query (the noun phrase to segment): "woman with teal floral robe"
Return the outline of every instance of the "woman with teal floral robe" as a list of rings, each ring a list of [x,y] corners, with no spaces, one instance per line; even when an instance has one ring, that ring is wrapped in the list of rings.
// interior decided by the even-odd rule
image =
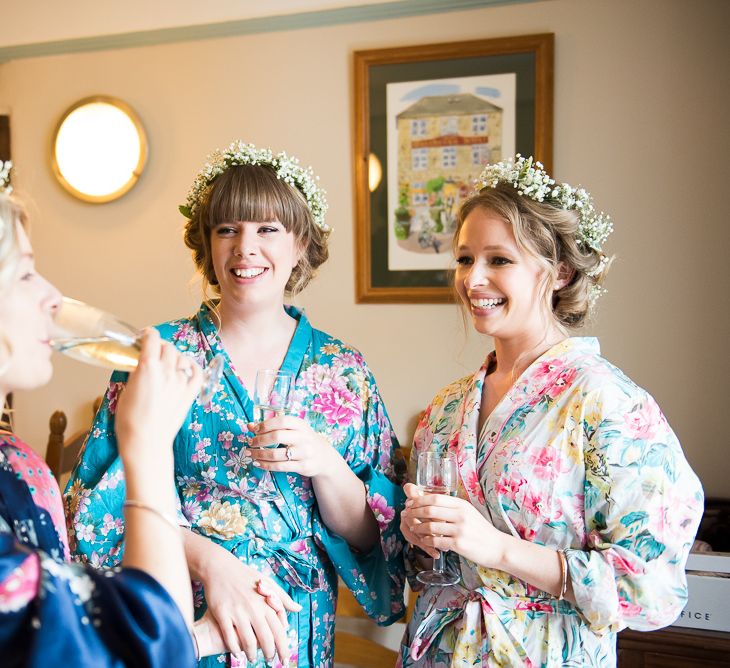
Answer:
[[[337,581],[338,575],[373,619],[382,624],[391,623],[403,615],[403,543],[398,529],[402,492],[394,480],[392,456],[397,443],[371,372],[357,351],[311,326],[304,313],[288,306],[287,313],[298,321],[282,369],[296,375],[292,413],[301,417],[317,432],[326,436],[366,487],[368,503],[380,528],[380,539],[370,552],[360,553],[328,529],[321,518],[309,478],[279,471],[272,474],[281,497],[272,501],[255,501],[249,494],[257,485],[262,472],[245,453],[253,437],[247,426],[254,419],[252,399],[233,368],[212,321],[209,308],[203,305],[195,316],[159,326],[161,335],[204,366],[218,353],[225,358],[225,371],[219,388],[209,405],[194,404],[175,441],[175,472],[182,516],[192,531],[209,538],[278,583],[303,609],[289,615],[290,665],[318,667],[332,665]],[[117,564],[122,556],[124,480],[114,436],[114,409],[126,375],[117,372],[112,378],[83,454],[65,493],[72,549],[86,561],[99,567]],[[198,590],[195,599],[198,618],[205,610],[204,591]],[[234,656],[230,655],[230,665],[250,665]],[[200,665],[220,665],[214,657]],[[260,652],[256,666],[265,664]]]

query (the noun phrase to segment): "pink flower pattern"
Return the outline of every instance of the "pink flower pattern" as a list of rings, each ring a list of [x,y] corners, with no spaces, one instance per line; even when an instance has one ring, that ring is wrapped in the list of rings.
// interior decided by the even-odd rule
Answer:
[[[124,387],[124,383],[118,382],[110,383],[105,396],[108,403],[109,414],[114,415],[116,411],[117,404],[120,394]]]
[[[404,497],[394,480],[393,453],[398,444],[372,375],[359,352],[313,328],[302,314],[292,310],[299,322],[284,364],[298,370],[290,414],[298,415],[325,438],[361,478],[380,531],[379,557],[364,560],[329,532],[317,510],[317,499],[310,479],[294,473],[274,474],[285,499],[258,502],[249,495],[262,473],[243,452],[249,444],[250,398],[229,360],[218,392],[207,405],[194,404],[174,443],[176,479],[181,514],[195,531],[210,518],[212,504],[219,512],[225,502],[237,535],[225,544],[238,557],[294,591],[304,606],[305,621],[290,614],[290,631],[293,651],[289,665],[296,665],[300,654],[312,666],[327,666],[331,661],[338,573],[371,617],[381,624],[393,621],[402,615],[403,541],[399,531],[399,509]],[[99,428],[90,445],[96,454],[88,467],[81,467],[71,496],[82,508],[73,521],[77,550],[99,565],[109,566],[119,560],[117,551],[122,531],[105,515],[122,506],[124,484],[113,490],[98,484],[104,473],[94,469],[100,460],[114,461],[113,416],[106,405],[95,422]],[[209,356],[226,353],[206,306],[196,316],[159,326],[162,337],[205,364]],[[250,668],[263,668],[266,663],[260,654]],[[195,606],[204,605],[204,592],[196,592]],[[110,400],[122,386],[110,385]],[[220,659],[210,658],[204,666],[217,666]]]
[[[385,498],[380,493],[376,493],[371,496],[368,496],[367,501],[369,506],[373,512],[381,530],[385,530],[395,517],[395,510],[390,506]]]
[[[628,432],[634,439],[649,440],[653,437],[658,428],[661,428],[664,418],[655,402],[649,401],[640,403],[637,409],[627,414],[624,417]]]
[[[454,665],[558,666],[567,664],[613,667],[615,630],[630,625],[646,631],[669,624],[684,607],[684,564],[702,513],[702,490],[666,420],[652,398],[601,357],[595,339],[569,338],[553,347],[524,372],[487,419],[484,442],[478,440],[479,409],[489,358],[478,372],[444,387],[427,409],[414,437],[413,462],[422,449],[456,451],[461,482],[457,495],[481,509],[500,531],[555,549],[565,549],[578,614],[566,613],[572,605],[501,571],[475,567],[462,558],[457,565],[470,588],[424,589],[404,637],[404,651],[397,665],[403,668],[447,668]],[[473,600],[481,601],[482,615],[466,614],[466,606]],[[443,649],[451,633],[459,642]]]
[[[38,555],[29,555],[20,566],[14,569],[11,574],[0,582],[0,613],[15,612],[28,605],[37,596],[41,575]]]
[[[342,382],[332,382],[328,389],[315,397],[312,403],[312,410],[320,413],[325,416],[328,424],[340,427],[348,426],[356,421],[361,414],[362,408],[359,396],[353,392]]]

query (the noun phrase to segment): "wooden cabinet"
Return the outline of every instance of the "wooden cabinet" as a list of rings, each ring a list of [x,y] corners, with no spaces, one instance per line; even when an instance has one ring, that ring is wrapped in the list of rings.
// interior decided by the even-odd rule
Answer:
[[[730,666],[730,633],[674,627],[670,627],[659,631],[645,632],[626,630],[618,634],[618,668],[713,668],[723,666]]]

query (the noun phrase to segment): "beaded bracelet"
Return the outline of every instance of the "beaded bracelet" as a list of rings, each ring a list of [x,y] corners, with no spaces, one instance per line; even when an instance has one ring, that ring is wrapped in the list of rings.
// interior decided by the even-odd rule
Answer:
[[[561,568],[561,583],[560,590],[558,596],[558,600],[563,600],[566,594],[568,585],[568,574],[567,559],[565,553],[563,549],[557,551],[560,560]]]
[[[148,511],[156,515],[172,527],[177,530],[180,528],[176,519],[165,513],[151,506],[139,501],[127,499],[122,506],[126,508],[128,507],[137,508]]]

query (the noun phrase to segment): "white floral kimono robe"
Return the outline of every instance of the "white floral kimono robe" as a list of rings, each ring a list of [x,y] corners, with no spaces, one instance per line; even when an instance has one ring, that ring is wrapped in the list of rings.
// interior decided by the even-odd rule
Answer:
[[[647,631],[668,625],[678,616],[686,601],[685,563],[703,511],[703,492],[699,481],[685,460],[679,443],[653,398],[600,356],[596,338],[567,338],[530,365],[493,411],[478,438],[477,427],[483,385],[490,358],[477,373],[449,385],[435,397],[418,426],[412,456],[425,449],[455,451],[460,465],[460,497],[468,499],[501,531],[566,552],[568,573],[578,605],[559,600],[502,571],[480,567],[450,552],[447,568],[460,570],[462,582],[454,587],[427,587],[422,590],[404,638],[399,665],[423,668],[494,666],[615,666],[615,633],[626,627]]]

